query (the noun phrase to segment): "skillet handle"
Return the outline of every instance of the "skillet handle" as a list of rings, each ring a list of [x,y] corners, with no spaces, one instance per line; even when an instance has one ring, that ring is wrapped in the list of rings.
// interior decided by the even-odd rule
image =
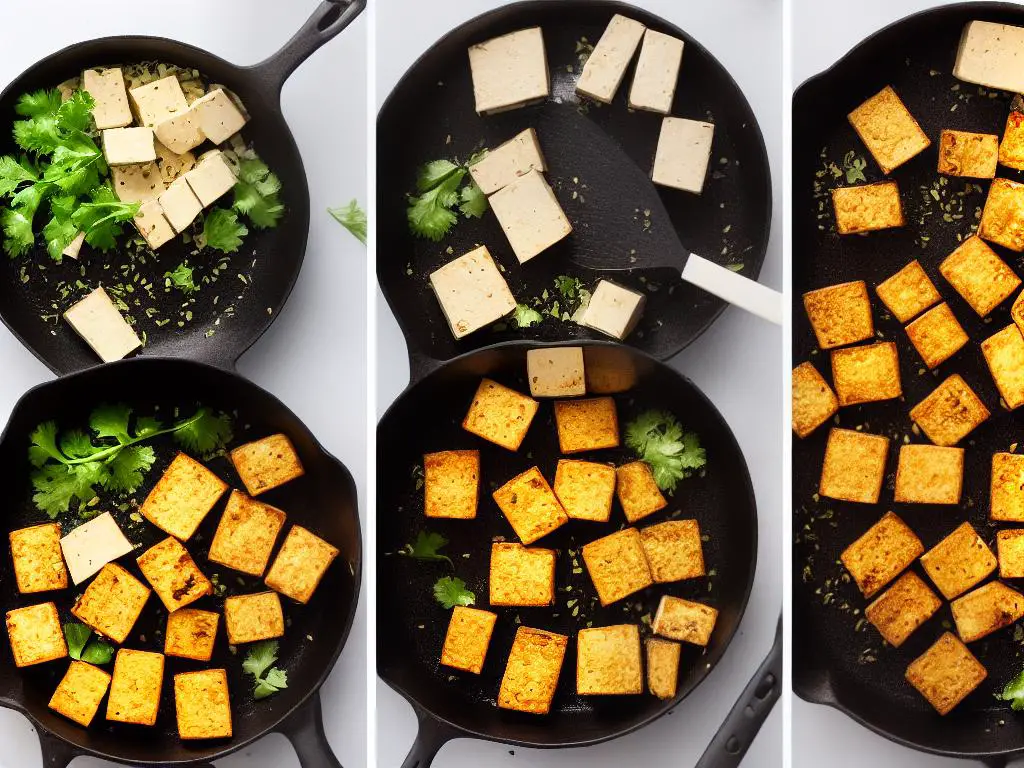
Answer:
[[[278,731],[288,739],[295,750],[302,768],[343,768],[333,752],[327,740],[323,724],[321,701],[319,692],[315,692],[306,703],[297,709],[279,726]]]
[[[42,756],[42,768],[66,768],[76,757],[86,754],[67,742],[43,730],[40,726],[36,726],[37,734],[40,744]]]
[[[415,385],[431,373],[444,365],[444,361],[437,360],[429,356],[414,350],[410,346],[409,351],[410,382],[409,386]]]
[[[401,768],[429,768],[437,754],[444,745],[458,736],[458,732],[449,726],[437,720],[418,706],[414,706],[418,720],[418,731],[413,745]]]
[[[754,314],[780,327],[783,321],[783,298],[781,293],[695,254],[690,254],[682,274],[683,280],[731,304]]]

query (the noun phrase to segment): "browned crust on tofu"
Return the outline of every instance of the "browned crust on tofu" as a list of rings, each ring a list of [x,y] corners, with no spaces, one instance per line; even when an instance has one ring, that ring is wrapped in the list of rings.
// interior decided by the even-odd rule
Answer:
[[[478,450],[456,450],[424,454],[424,515],[431,518],[474,519],[477,513],[479,493],[480,469],[480,455]]]
[[[831,192],[837,230],[840,235],[848,235],[901,227],[905,224],[898,185],[894,180],[857,186],[833,188]]]
[[[662,595],[652,626],[655,634],[674,640],[702,646],[707,646],[717,621],[718,611],[713,607],[700,603],[668,595]]]
[[[985,240],[996,243],[1016,252],[1024,251],[1024,184],[1007,179],[995,178],[991,183],[984,207],[978,232],[978,236]]]
[[[547,535],[569,521],[560,503],[538,467],[534,467],[513,478],[492,493],[493,498],[523,544],[528,545]]]
[[[654,581],[658,583],[666,583],[700,577],[706,575],[699,524],[696,519],[667,521],[640,530],[641,541]]]
[[[997,555],[999,563],[999,578],[1024,578],[1024,529],[998,530],[997,537]]]
[[[124,642],[140,615],[150,595],[150,589],[125,569],[115,563],[108,563],[102,568],[71,609],[72,614],[95,631],[119,644]]]
[[[106,671],[87,663],[73,660],[50,700],[48,707],[84,727],[89,727],[107,691],[111,677]]]
[[[832,428],[827,442],[819,486],[819,495],[836,499],[862,503],[877,503],[884,477],[889,441],[887,437],[839,428]]]
[[[643,675],[639,629],[636,625],[626,624],[613,626],[583,629],[579,631],[577,641],[577,694],[582,695],[620,695],[639,694],[643,692]]]
[[[567,454],[618,447],[620,443],[619,428],[615,401],[611,396],[571,400],[558,400],[554,402],[554,412],[560,448],[563,453]]]
[[[832,376],[840,406],[846,406],[897,398],[902,395],[898,355],[895,342],[880,342],[873,344],[834,350],[831,354]]]
[[[971,236],[962,242],[939,266],[940,273],[980,317],[985,317],[1014,293],[1021,283],[1020,278],[979,236]]]
[[[184,740],[230,738],[233,734],[230,702],[226,671],[222,669],[211,669],[174,675],[175,707],[179,737]]]
[[[241,491],[232,491],[213,538],[208,555],[210,561],[253,576],[262,576],[268,564],[274,545],[286,519],[286,512],[250,498]]]
[[[906,678],[932,705],[940,715],[946,715],[955,707],[987,677],[987,671],[960,640],[947,631],[928,650],[909,665],[906,672]]]
[[[175,538],[169,537],[150,548],[136,559],[140,570],[169,612],[185,607],[202,597],[213,593],[213,585],[200,569],[183,545]]]
[[[679,665],[681,653],[681,645],[676,642],[659,638],[650,637],[645,640],[647,680],[648,691],[659,699],[666,700],[672,699],[676,696]]]
[[[1024,113],[1014,110],[1008,115],[1003,135],[999,147],[999,153],[998,162],[1003,165],[1018,170],[1024,170]]]
[[[266,586],[302,604],[309,602],[328,568],[340,552],[337,548],[301,526],[293,525],[286,537],[265,579]]]
[[[962,641],[966,643],[973,642],[1014,623],[1024,616],[1024,595],[998,581],[992,581],[962,596],[951,603],[951,609],[958,633]]]
[[[68,652],[56,605],[52,602],[9,610],[6,614],[6,626],[16,667],[24,667],[60,659],[67,656]]]
[[[276,592],[267,591],[259,593],[228,597],[224,604],[225,625],[229,644],[235,645],[276,638],[284,635],[285,624],[280,599]]]
[[[643,547],[640,534],[636,529],[627,528],[591,542],[582,547],[582,556],[588,572],[598,594],[602,606],[607,606],[653,584],[653,580]]]
[[[520,626],[517,631],[499,690],[497,702],[499,708],[514,710],[535,714],[548,714],[557,685],[568,641],[566,636],[538,629]]]
[[[803,303],[820,349],[830,349],[862,341],[874,337],[873,318],[866,283],[862,281],[853,281],[810,291],[803,295]]]
[[[968,343],[969,338],[947,303],[941,303],[925,313],[905,327],[911,342],[929,369],[933,369],[950,358]]]
[[[925,551],[921,541],[905,523],[894,512],[888,512],[842,552],[840,559],[865,597],[871,598],[903,571]]]
[[[990,518],[997,521],[1024,522],[1024,455],[1000,452],[993,455],[990,490]]]
[[[1024,291],[1022,291],[1013,302],[1010,313],[1012,319],[1023,335],[1024,333]]]
[[[838,399],[831,388],[811,362],[804,362],[792,370],[792,417],[793,429],[798,437],[805,438],[837,413],[839,406]]]
[[[461,426],[467,431],[509,450],[517,451],[526,435],[539,406],[538,401],[489,379],[483,377]]]
[[[19,593],[28,594],[67,588],[68,584],[68,574],[64,561],[60,544],[61,532],[61,524],[53,522],[15,530],[8,533],[16,581]]]
[[[1012,410],[1024,405],[1024,337],[1014,322],[981,342],[981,349],[987,365],[1002,399],[1008,408]]]
[[[218,613],[192,608],[184,608],[168,614],[164,651],[165,655],[210,662],[213,653],[220,617]]]
[[[953,374],[945,380],[930,394],[910,411],[910,417],[925,433],[933,443],[943,446],[951,446],[955,445],[989,417],[990,412],[959,374]]]
[[[557,466],[553,490],[569,518],[602,522],[606,522],[610,519],[616,484],[616,472],[614,466],[601,463],[567,459],[559,459]]]
[[[165,661],[164,654],[121,648],[116,656],[106,713],[106,720],[150,726],[155,724],[159,709]]]
[[[448,627],[442,651],[440,664],[475,674],[480,674],[484,665],[497,615],[489,611],[455,605]]]
[[[921,557],[921,564],[928,576],[946,598],[952,600],[981,582],[996,569],[997,559],[969,522],[964,522]]]
[[[645,461],[635,461],[618,467],[616,471],[616,492],[627,521],[633,523],[645,518],[667,507],[668,503],[660,491],[650,466]]]
[[[960,500],[962,489],[964,462],[964,449],[920,444],[901,445],[895,483],[894,501],[904,503],[947,504],[957,504]]]
[[[986,134],[946,129],[941,132],[940,137],[938,159],[938,173],[960,177],[993,179],[996,173],[999,153],[999,137],[995,134]]]
[[[492,543],[489,573],[489,603],[496,606],[545,606],[554,604],[555,594],[555,575],[556,553],[553,549],[529,548],[517,543]]]
[[[918,123],[891,86],[887,86],[861,104],[848,115],[849,121],[884,173],[889,173],[930,146],[931,142]]]
[[[305,470],[291,440],[284,434],[279,433],[238,447],[230,452],[230,459],[250,496],[256,496],[283,485],[305,475]]]
[[[941,301],[941,296],[921,265],[917,260],[913,260],[898,272],[885,280],[876,287],[876,293],[887,308],[901,323],[905,323],[926,309]]]
[[[911,634],[934,614],[942,605],[942,600],[912,571],[907,571],[885,592],[873,601],[865,610],[865,617],[880,633],[887,643],[895,647],[899,648]]]
[[[142,504],[140,512],[147,520],[165,532],[185,542],[193,535],[200,524],[228,488],[227,484],[204,466],[185,454],[179,453]]]

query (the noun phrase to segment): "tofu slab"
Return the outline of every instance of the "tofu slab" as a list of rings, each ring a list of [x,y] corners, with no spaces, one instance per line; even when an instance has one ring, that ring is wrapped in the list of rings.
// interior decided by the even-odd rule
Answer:
[[[1024,183],[996,177],[991,183],[982,214],[978,235],[982,239],[1001,245],[1015,252],[1024,251]]]
[[[75,528],[60,540],[60,548],[67,563],[74,584],[81,584],[95,574],[105,565],[133,551],[134,546],[125,536],[110,513],[105,512]]]
[[[305,471],[300,458],[290,438],[281,432],[240,446],[230,451],[230,460],[243,482],[249,495],[254,497],[279,487],[304,476]]]
[[[440,661],[442,665],[479,675],[483,669],[495,623],[498,615],[489,611],[461,606],[455,606],[447,630]]]
[[[6,625],[15,665],[20,668],[64,658],[69,654],[56,605],[52,602],[39,604],[13,609],[6,613]]]
[[[665,508],[668,504],[657,484],[650,466],[645,461],[636,461],[617,467],[616,472],[616,493],[627,521],[633,523],[645,518]]]
[[[493,498],[523,544],[528,545],[542,538],[568,522],[568,518],[563,508],[538,467],[534,467],[510,480],[493,492]]]
[[[211,91],[198,99],[193,103],[192,108],[196,113],[200,130],[205,137],[215,144],[221,144],[240,131],[247,122],[247,117],[225,90],[219,88]]]
[[[963,642],[968,643],[981,639],[996,631],[1013,624],[1024,616],[1024,595],[999,581],[992,581],[962,596],[951,603],[951,609],[958,634]]]
[[[554,413],[560,449],[565,454],[569,454],[618,447],[620,443],[619,428],[615,400],[611,397],[592,398],[569,400],[557,400],[554,404]]]
[[[461,426],[467,431],[493,443],[512,451],[518,450],[539,407],[539,403],[533,399],[487,378],[483,377]]]
[[[522,175],[491,196],[489,202],[520,264],[525,263],[565,238],[572,233],[572,227],[552,189],[541,172],[535,169]]]
[[[696,519],[667,521],[640,530],[641,542],[655,583],[667,583],[700,577],[706,574],[699,523]]]
[[[804,294],[803,299],[805,309],[820,348],[829,349],[862,341],[874,337],[873,319],[866,283],[862,281],[855,281],[817,289]]]
[[[707,647],[717,621],[718,611],[714,608],[705,604],[667,595],[662,595],[652,626],[654,634],[673,640]]]
[[[185,231],[202,211],[202,206],[199,200],[193,192],[184,176],[170,184],[164,192],[160,195],[159,200],[164,216],[178,234]]]
[[[840,187],[832,190],[831,194],[838,234],[849,235],[900,227],[904,225],[905,221],[897,183],[893,181],[888,181],[849,187]]]
[[[174,691],[177,725],[179,737],[184,740],[227,738],[232,737],[232,717],[226,671],[222,668],[174,674]]]
[[[917,260],[913,260],[908,265],[876,287],[876,293],[889,311],[902,323],[906,323],[920,313],[939,302],[942,298],[935,286]]]
[[[206,140],[201,128],[197,110],[191,107],[165,117],[153,127],[156,139],[171,151],[177,154],[183,154],[199,146]]]
[[[907,571],[884,593],[869,604],[864,613],[865,617],[879,632],[887,643],[896,648],[900,647],[912,633],[940,609],[943,602],[914,571]]]
[[[212,657],[220,616],[215,612],[191,608],[184,608],[168,614],[165,636],[164,655],[209,662]]]
[[[960,640],[947,631],[928,650],[909,665],[906,672],[906,678],[932,705],[940,715],[946,715],[970,693],[977,688],[987,676],[987,671]]]
[[[614,98],[644,34],[646,27],[642,23],[615,13],[588,59],[576,86],[577,93],[609,105]]]
[[[517,543],[496,542],[492,544],[489,572],[489,603],[494,606],[551,606],[555,599],[555,573],[556,553],[553,549],[529,548]]]
[[[253,576],[262,576],[268,564],[274,545],[286,519],[286,512],[250,498],[240,491],[232,491],[208,552],[208,560]]]
[[[1024,337],[1016,324],[1012,323],[981,342],[981,349],[987,365],[1006,407],[1013,410],[1024,404]]]
[[[192,152],[174,153],[158,140],[154,143],[157,154],[157,163],[162,179],[167,185],[194,168],[198,164],[195,156]]]
[[[104,158],[109,166],[127,165],[154,162],[156,158],[153,129],[144,127],[129,127],[108,129],[102,132],[102,139]]]
[[[662,121],[651,178],[655,184],[701,195],[706,178],[713,144],[714,124],[702,121],[671,117],[665,117]]]
[[[1015,93],[1024,93],[1024,28],[1007,24],[1001,24],[987,21],[975,20],[966,24],[962,34],[953,71],[955,77],[966,82]]]
[[[923,543],[895,513],[889,512],[842,552],[840,559],[865,597],[871,598],[900,574],[924,552]]]
[[[491,114],[516,108],[545,99],[549,94],[549,72],[541,27],[533,27],[513,32],[472,46],[468,50],[469,62],[473,84],[476,111],[480,114]]]
[[[959,374],[953,374],[942,382],[936,389],[910,411],[911,418],[935,445],[948,446],[955,445],[989,417],[990,412]]]
[[[934,307],[906,326],[906,331],[909,339],[929,369],[933,369],[953,356],[968,343],[969,338],[947,303],[943,302]]]
[[[1010,296],[1021,284],[1020,278],[992,249],[977,236],[972,236],[955,249],[940,265],[941,274],[976,312],[981,317],[985,317]]]
[[[582,695],[618,695],[639,694],[643,692],[643,673],[639,629],[633,623],[613,626],[588,628],[580,630],[577,639],[577,694]]]
[[[889,173],[930,146],[930,141],[917,122],[890,85],[856,108],[848,117],[851,124],[885,174]]]
[[[840,407],[898,398],[902,395],[898,354],[896,344],[892,342],[879,342],[873,344],[833,350],[831,354],[832,375]]]
[[[1000,142],[998,160],[999,164],[1018,170],[1024,170],[1024,113],[1013,108],[1007,118],[1002,138]]]
[[[601,463],[566,459],[559,459],[553,489],[570,519],[587,520],[598,522],[606,522],[610,519],[616,484],[616,471],[613,466]]]
[[[572,397],[586,394],[583,347],[543,347],[527,350],[527,370],[530,389],[532,397]]]
[[[237,182],[235,172],[225,159],[221,152],[215,151],[204,156],[195,168],[183,175],[189,186],[204,208],[208,208],[233,189]]]
[[[158,200],[154,200],[143,204],[133,221],[136,227],[151,249],[156,250],[174,238],[176,234],[170,223],[163,214],[163,209]]]
[[[473,519],[477,516],[480,478],[480,455],[478,450],[460,450],[431,453],[424,455],[424,515],[429,518]]]
[[[537,714],[548,714],[556,689],[568,642],[568,637],[543,630],[520,626],[517,631],[502,679],[497,699],[498,708]]]
[[[99,287],[87,296],[69,308],[64,314],[64,319],[98,356],[105,363],[122,359],[142,347],[142,341],[117,308],[103,288]]]
[[[623,340],[634,330],[642,315],[646,300],[644,295],[602,278],[598,283],[581,320],[581,324],[619,340]]]
[[[107,563],[101,570],[72,607],[71,613],[96,632],[120,644],[126,640],[142,611],[150,595],[150,589],[117,563]]]
[[[1024,529],[1014,529],[1012,530],[1001,530],[997,532],[997,556],[999,563],[999,578],[1024,578]]]
[[[546,165],[536,132],[533,128],[528,128],[494,149],[487,152],[485,156],[469,166],[469,171],[473,180],[485,195],[490,195],[502,189],[520,177],[532,170],[543,172],[547,170]]]
[[[179,452],[143,503],[139,511],[149,522],[181,541],[187,541],[195,532],[202,521],[228,488],[227,484],[200,463],[183,453]]]
[[[145,551],[137,560],[138,567],[169,612],[182,608],[205,596],[213,593],[213,585],[200,569],[183,545],[173,537],[169,537]]]
[[[990,518],[997,521],[1024,522],[1024,455],[999,452],[993,455],[990,490]]]
[[[188,103],[176,75],[170,75],[163,78],[135,88],[130,89],[129,94],[133,106],[141,124],[152,128],[170,116],[188,108]]]
[[[88,727],[94,718],[110,684],[111,676],[102,669],[87,663],[73,660],[61,681],[58,685],[48,704],[49,708],[84,727]]]
[[[582,553],[585,566],[598,594],[602,606],[607,606],[653,584],[654,580],[645,554],[640,534],[635,528],[627,528],[591,542],[583,546]]]
[[[629,97],[629,108],[650,111],[665,115],[671,114],[685,42],[680,39],[648,28],[645,33]]]
[[[993,179],[996,173],[999,153],[999,137],[995,134],[984,134],[953,130],[943,130],[940,136],[938,166],[938,172],[947,175],[963,177]]]
[[[921,563],[928,576],[946,598],[952,600],[977,585],[995,570],[998,562],[995,556],[970,523],[964,522],[921,557]]]
[[[265,579],[266,586],[302,604],[308,603],[330,565],[339,554],[339,550],[329,543],[301,526],[293,525],[286,537]]]
[[[224,604],[224,616],[228,642],[232,645],[255,642],[284,636],[285,624],[281,602],[277,592],[268,591],[260,593],[228,597]]]
[[[681,644],[671,641],[652,637],[645,640],[648,691],[659,699],[666,700],[673,699],[676,695],[681,648]]]
[[[155,725],[159,709],[164,671],[164,654],[121,648],[116,654],[106,713],[106,720],[149,726]]]
[[[162,179],[156,162],[150,162],[136,165],[115,166],[111,168],[113,190],[120,201],[130,203],[135,202],[144,203],[156,200],[165,190],[165,185]]]
[[[23,595],[67,588],[68,582],[68,572],[63,559],[60,542],[61,532],[61,524],[53,522],[10,531],[9,536],[10,548],[18,591]]]
[[[95,103],[92,114],[95,125],[98,130],[126,127],[133,123],[133,116],[129,105],[126,87],[121,68],[87,69],[82,74],[81,89],[91,95]]]
[[[890,438],[847,429],[833,428],[830,432],[826,447],[819,487],[820,496],[842,500],[870,504],[877,503],[883,482]]]
[[[792,370],[792,418],[793,430],[799,438],[806,438],[838,412],[839,404],[837,396],[812,363],[804,362]]]
[[[961,496],[964,464],[964,449],[931,445],[908,444],[900,446],[899,459],[895,483],[895,501],[905,503],[944,504],[958,504]]]
[[[454,337],[460,339],[506,316],[516,308],[516,302],[505,280],[486,246],[481,246],[444,265],[430,274],[430,283]]]

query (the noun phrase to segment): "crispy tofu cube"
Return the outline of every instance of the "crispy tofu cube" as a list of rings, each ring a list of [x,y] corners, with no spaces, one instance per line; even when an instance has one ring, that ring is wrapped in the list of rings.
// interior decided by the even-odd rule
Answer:
[[[990,519],[1000,521],[1024,522],[1024,456],[1011,453],[995,453],[992,458],[992,466],[990,492]]]
[[[643,461],[635,461],[616,468],[616,490],[619,501],[628,522],[633,523],[649,516],[665,508],[667,503],[658,486],[649,465]]]
[[[588,59],[576,84],[577,93],[603,103],[611,104],[644,34],[646,28],[644,24],[619,14],[614,14]]]
[[[183,453],[179,453],[142,504],[140,512],[147,520],[165,532],[183,541],[187,541],[193,535],[200,524],[229,486],[203,465]]]
[[[202,211],[202,205],[193,192],[185,177],[178,179],[170,184],[158,199],[166,219],[177,233],[185,232]]]
[[[199,124],[197,109],[189,108],[168,116],[154,126],[154,133],[157,140],[173,152],[180,154],[187,152],[199,146],[206,140]]]
[[[592,394],[616,394],[626,392],[633,388],[637,381],[637,366],[632,351],[616,345],[586,346],[584,352],[587,391]]]
[[[928,650],[909,665],[906,672],[906,678],[932,705],[941,716],[947,714],[969,694],[978,687],[987,675],[986,670],[961,641],[947,631]]]
[[[478,388],[462,425],[465,430],[506,449],[516,451],[520,446],[539,407],[539,403],[535,400],[489,379],[483,378]]]
[[[841,500],[872,504],[877,503],[884,477],[889,441],[887,437],[834,427],[829,433],[819,486],[819,495]]]
[[[527,350],[527,366],[530,389],[532,397],[572,397],[586,394],[584,360],[582,347],[545,347]]]
[[[681,645],[676,642],[652,637],[645,640],[647,679],[648,689],[651,694],[662,700],[672,699],[676,696],[679,665],[681,652]]]
[[[516,308],[516,302],[505,279],[486,246],[479,247],[445,264],[430,274],[431,286],[440,304],[443,313],[455,338],[460,339],[506,316]]]
[[[169,537],[145,551],[137,560],[139,568],[169,612],[185,607],[202,597],[213,593],[213,586],[209,579],[203,574],[183,545],[173,537]]]
[[[982,134],[948,129],[941,132],[940,139],[938,165],[938,172],[943,174],[962,177],[991,179],[995,177],[997,167],[999,150],[999,137],[994,134]]]
[[[478,450],[459,450],[430,453],[424,456],[424,513],[427,518],[475,519],[477,513],[480,481],[480,456]]]
[[[635,624],[621,625],[583,629],[578,632],[577,667],[577,694],[582,695],[618,695],[639,694],[643,692],[643,675],[639,629]]]
[[[492,494],[493,498],[523,544],[528,545],[547,535],[567,522],[568,516],[537,466],[511,479]]]
[[[874,337],[874,328],[870,302],[865,281],[855,281],[835,285],[805,293],[803,297],[804,306],[820,348],[829,349],[862,341]]]
[[[1002,398],[1008,408],[1012,410],[1024,405],[1024,337],[1016,324],[1012,323],[981,342],[981,349],[990,372]]]
[[[209,549],[208,560],[254,576],[262,576],[267,566],[274,545],[286,519],[286,513],[279,509],[252,499],[240,491],[232,491]]]
[[[997,559],[969,522],[964,522],[951,533],[921,557],[921,564],[928,576],[946,598],[952,600],[981,582],[996,569]]]
[[[929,369],[933,369],[947,360],[967,344],[970,339],[947,304],[941,303],[928,311],[906,326],[906,331],[911,342],[922,358]]]
[[[845,235],[902,227],[905,223],[897,181],[888,181],[850,187],[834,188],[831,193],[838,234]]]
[[[513,181],[490,197],[488,201],[520,264],[525,263],[565,238],[572,233],[572,226],[565,214],[554,192],[542,173],[535,168]]]
[[[111,167],[112,185],[114,192],[120,201],[128,203],[136,202],[141,203],[156,201],[165,190],[165,186],[160,174],[156,162],[142,163],[144,164],[116,166]]]
[[[205,137],[215,144],[221,144],[240,131],[247,122],[247,117],[227,92],[221,88],[216,88],[193,102],[192,108],[196,113],[200,130]]]
[[[1011,318],[1020,330],[1023,335],[1024,333],[1024,290],[1017,297],[1011,307]]]
[[[700,195],[706,180],[713,144],[715,125],[709,122],[666,116],[662,121],[651,177],[654,184]]]
[[[102,132],[102,141],[104,158],[108,166],[143,164],[152,162],[156,160],[153,129],[144,127],[129,127],[108,129]]]
[[[654,633],[672,640],[703,646],[707,646],[717,621],[718,611],[711,606],[668,595],[662,595],[652,626]]]
[[[575,460],[560,459],[557,466],[553,490],[570,519],[576,519],[606,522],[610,519],[612,504],[616,486],[616,472],[615,467],[605,464]]]
[[[72,607],[71,613],[96,632],[120,644],[125,641],[139,617],[150,595],[150,589],[117,563],[107,563],[100,571]]]
[[[667,115],[671,112],[684,48],[684,40],[648,28],[645,33],[628,102],[630,108],[645,110]]]
[[[603,279],[598,282],[580,324],[621,341],[632,333],[642,316],[647,298],[642,294],[624,287],[608,280]],[[598,394],[601,390],[592,386],[591,390]]]
[[[479,675],[484,665],[497,615],[489,611],[455,605],[445,638],[440,664]]]
[[[1021,284],[1020,279],[1006,263],[986,244],[976,236],[971,236],[955,249],[940,265],[941,274],[976,312],[979,316],[984,317],[1010,296]]]
[[[81,89],[90,94],[95,103],[91,113],[97,130],[125,127],[132,125],[133,117],[129,103],[123,73],[119,67],[100,69],[87,69],[82,73]]]
[[[150,726],[155,725],[160,703],[165,658],[163,654],[122,648],[117,651],[106,714],[106,720]]]
[[[831,388],[811,362],[804,362],[792,370],[792,417],[793,429],[798,437],[805,438],[837,413],[839,406],[838,399]]]
[[[555,572],[556,550],[537,548],[529,548],[517,543],[492,543],[489,576],[489,603],[494,606],[546,606],[555,603]]]
[[[980,238],[996,243],[1016,252],[1024,251],[1024,183],[996,177],[991,183],[984,207],[978,232]]]
[[[281,603],[277,592],[268,591],[260,593],[228,597],[224,604],[225,625],[229,644],[235,645],[280,637],[284,635],[285,625]]]
[[[583,546],[582,555],[589,575],[594,584],[602,606],[607,606],[652,585],[654,581],[644,550],[640,533],[635,528],[627,528],[591,542]]]
[[[876,287],[876,292],[883,303],[901,323],[905,323],[926,309],[941,301],[941,296],[928,276],[917,260],[913,260],[898,272],[885,280]]]
[[[6,613],[6,624],[15,664],[18,668],[52,661],[66,657],[68,652],[57,609],[55,603],[50,602],[11,610]]]
[[[942,600],[912,571],[907,571],[885,592],[874,600],[865,610],[864,616],[880,633],[887,643],[895,647],[899,648],[911,634],[934,614],[942,605]]]
[[[145,126],[155,126],[171,115],[188,108],[188,103],[176,76],[171,75],[135,88],[130,89],[129,94],[135,111],[141,123]]]
[[[951,608],[958,634],[964,643],[973,642],[1014,623],[1024,616],[1024,595],[998,581],[992,581],[962,596],[951,603]]]
[[[338,549],[301,526],[293,525],[285,539],[265,579],[265,583],[272,589],[300,603],[308,603],[328,568],[339,553]]]
[[[192,608],[184,608],[168,614],[165,636],[164,655],[203,661],[211,661],[220,617],[218,613]]]
[[[235,173],[220,151],[214,151],[203,156],[198,165],[183,175],[193,192],[205,209],[233,189],[237,182]]]
[[[1024,170],[1024,112],[1013,110],[1008,115],[1002,139],[999,146],[998,162],[1003,165],[1018,170]]]
[[[473,180],[485,195],[491,195],[531,170],[546,171],[546,165],[536,132],[533,128],[528,128],[494,149],[468,167]]]
[[[512,32],[472,46],[468,50],[469,60],[475,100],[475,109],[478,114],[492,114],[513,109],[545,99],[549,96],[549,73],[541,27],[533,27]]]
[[[964,461],[964,449],[921,444],[901,445],[895,483],[895,501],[905,503],[944,504],[959,504],[962,489]]]
[[[843,551],[841,561],[846,568],[865,597],[872,597],[903,571],[925,551],[922,542],[898,516],[888,511],[883,517]]]
[[[107,512],[99,515],[75,528],[60,540],[60,546],[74,585],[80,584],[98,572],[106,563],[111,562],[133,551],[134,546],[124,535],[111,514]]]
[[[179,737],[184,740],[226,738],[232,737],[232,717],[226,671],[222,669],[211,669],[174,675],[174,691],[177,725]]]
[[[61,530],[61,523],[48,523],[11,531],[9,537],[11,552],[18,591],[23,594],[35,593],[67,588],[68,584],[68,573],[64,563],[60,544]]]
[[[230,453],[231,462],[238,473],[250,496],[254,497],[302,477],[305,473],[302,463],[290,439],[284,434],[279,433],[246,444],[234,449]]]
[[[929,395],[910,411],[911,418],[925,433],[933,443],[943,446],[953,446],[989,417],[990,413],[974,392],[957,373],[946,379]]]
[[[143,343],[132,327],[124,318],[104,289],[101,286],[70,307],[64,314],[64,318],[71,327],[88,345],[104,363],[122,359],[141,347]]]
[[[520,626],[517,630],[501,683],[497,701],[498,708],[514,710],[535,714],[547,714],[556,689],[568,641],[568,637],[543,630]]]
[[[68,669],[48,703],[48,707],[84,727],[89,727],[106,693],[112,677],[102,669],[82,661],[72,661]]]
[[[174,238],[176,234],[170,223],[163,214],[163,209],[158,200],[154,200],[143,204],[133,221],[136,227],[151,249],[155,251]]]
[[[831,354],[832,376],[840,406],[846,406],[897,398],[902,395],[898,355],[895,342],[880,342],[873,344],[834,350]]]
[[[667,583],[704,576],[706,573],[699,525],[697,519],[668,521],[640,530],[641,541],[654,581],[658,583]]]
[[[848,119],[855,130],[885,174],[900,166],[930,146],[930,141],[915,119],[891,86],[886,86],[883,90],[867,100],[849,114]]]
[[[1012,530],[1002,530],[997,532],[997,553],[999,564],[999,578],[1024,578],[1024,529],[1014,529]]]
[[[572,400],[560,400],[553,403],[560,448],[562,452],[567,454],[618,447],[620,443],[616,405],[612,396]]]

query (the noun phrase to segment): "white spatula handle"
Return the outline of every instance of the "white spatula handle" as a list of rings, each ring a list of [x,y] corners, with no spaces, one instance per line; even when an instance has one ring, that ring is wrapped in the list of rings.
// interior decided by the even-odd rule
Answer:
[[[733,305],[741,308],[777,325],[781,325],[783,316],[782,294],[757,282],[695,254],[691,254],[681,275],[685,281],[702,289]]]

